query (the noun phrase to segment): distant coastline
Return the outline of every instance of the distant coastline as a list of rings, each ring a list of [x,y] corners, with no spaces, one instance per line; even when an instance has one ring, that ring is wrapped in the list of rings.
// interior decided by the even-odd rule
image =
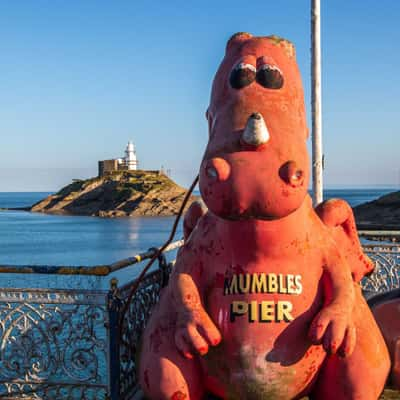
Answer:
[[[395,191],[384,195],[374,200],[358,205],[353,209],[357,223],[358,229],[369,230],[395,230],[400,231],[400,191]]]

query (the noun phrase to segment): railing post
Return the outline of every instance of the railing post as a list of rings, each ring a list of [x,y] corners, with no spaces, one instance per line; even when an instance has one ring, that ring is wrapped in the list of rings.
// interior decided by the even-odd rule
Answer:
[[[108,293],[107,304],[108,309],[109,331],[109,380],[110,400],[120,400],[120,372],[121,368],[120,363],[120,325],[119,327],[120,320],[121,300],[118,293],[118,286],[117,288],[118,281],[114,277],[111,281],[111,288]]]
[[[159,263],[159,267],[161,271],[162,276],[161,287],[163,288],[167,286],[168,285],[169,277],[168,266],[167,262],[166,257],[164,254],[160,254],[159,259],[158,257]]]
[[[161,287],[163,288],[167,286],[169,280],[169,276],[168,265],[166,257],[164,253],[160,253],[158,256],[158,266],[161,271]],[[159,250],[155,247],[153,247],[148,250],[151,251],[157,252]]]

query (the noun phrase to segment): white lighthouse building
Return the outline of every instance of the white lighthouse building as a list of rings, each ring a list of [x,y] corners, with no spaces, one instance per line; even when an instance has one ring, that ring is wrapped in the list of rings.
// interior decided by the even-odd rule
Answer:
[[[131,141],[129,141],[125,150],[125,156],[124,160],[126,169],[129,170],[137,170],[138,162],[134,145]]]
[[[138,162],[135,147],[131,140],[129,141],[126,147],[125,152],[125,156],[122,158],[112,159],[106,160],[102,160],[98,162],[98,176],[104,176],[112,173],[116,171],[137,170],[138,168]]]

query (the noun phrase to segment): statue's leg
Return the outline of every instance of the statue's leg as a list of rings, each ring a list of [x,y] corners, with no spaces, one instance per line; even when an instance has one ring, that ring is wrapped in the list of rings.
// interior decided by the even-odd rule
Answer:
[[[393,364],[391,376],[393,386],[398,390],[400,390],[400,337],[397,337],[394,344],[394,349]]]
[[[139,378],[141,387],[148,399],[155,400],[197,400],[202,398],[204,394],[204,389],[202,383],[202,374],[200,364],[196,358],[189,359],[180,354],[175,346],[174,335],[175,331],[173,321],[171,321],[172,315],[167,315],[160,309],[155,310],[143,336],[139,369]]]
[[[357,286],[354,312],[354,319],[357,336],[355,350],[349,357],[341,358],[336,355],[328,356],[322,367],[312,392],[311,398],[319,400],[377,400],[384,387],[390,368],[390,359],[384,340],[369,308],[361,294],[361,290]]]
[[[386,343],[388,347],[392,362],[391,384],[396,388],[400,390],[400,290],[396,290],[387,293],[386,295],[382,294],[382,298],[378,300],[378,303],[372,305],[372,310],[375,318],[381,330]]]

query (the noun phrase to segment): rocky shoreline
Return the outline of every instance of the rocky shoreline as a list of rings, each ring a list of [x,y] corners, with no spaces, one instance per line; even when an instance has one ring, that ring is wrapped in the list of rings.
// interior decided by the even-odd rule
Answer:
[[[108,217],[151,216],[171,216],[177,214],[184,198],[186,190],[178,185],[167,176],[157,171],[139,171],[119,171],[102,177],[98,177],[85,180],[75,180],[55,194],[51,195],[36,203],[24,211],[38,212],[61,215],[75,215]],[[191,196],[187,206],[196,199],[196,196]]]
[[[375,200],[357,206],[353,208],[358,230],[387,230],[385,231],[395,230],[400,231],[400,191],[396,191],[385,195]]]

